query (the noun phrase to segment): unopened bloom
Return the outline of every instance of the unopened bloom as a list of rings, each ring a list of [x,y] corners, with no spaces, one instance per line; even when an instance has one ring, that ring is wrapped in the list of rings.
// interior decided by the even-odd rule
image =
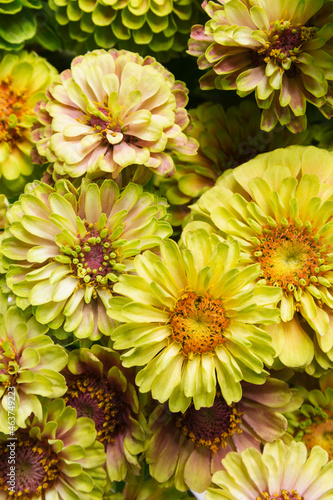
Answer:
[[[263,109],[261,127],[265,130],[271,130],[279,122],[286,125],[292,132],[297,133],[306,128],[306,106],[307,102],[316,106],[329,119],[333,113],[333,75],[331,69],[333,50],[332,42],[333,28],[331,22],[333,7],[331,2],[307,0],[303,2],[287,2],[276,0],[273,5],[269,0],[219,0],[211,2],[204,2],[203,6],[210,19],[205,26],[197,25],[192,28],[189,53],[198,57],[199,69],[209,69],[207,74],[201,78],[201,85],[203,89],[217,88],[225,90],[236,90],[239,95],[243,97],[254,91],[258,106]]]
[[[282,319],[279,325],[265,327],[271,336],[278,357],[284,365],[296,368],[306,368],[311,375],[316,370],[327,370],[333,363],[332,307],[333,259],[332,247],[333,221],[333,153],[314,147],[292,146],[263,154],[225,174],[215,187],[205,193],[192,210],[213,225],[215,230],[239,242],[244,265],[258,263],[262,272],[258,283],[282,289],[282,298],[279,305]]]
[[[57,78],[57,70],[44,59],[40,57],[34,52],[23,51],[18,53],[12,53],[4,55],[0,63],[0,190],[9,197],[16,195],[23,191],[24,186],[27,180],[32,180],[36,174],[36,167],[31,160],[31,151],[33,147],[31,136],[31,129],[36,120],[34,108],[37,102],[45,97],[46,88]]]
[[[262,453],[252,448],[247,449],[240,454],[233,452],[228,454],[223,461],[223,466],[225,470],[216,472],[213,477],[213,482],[217,487],[210,487],[206,494],[206,500],[327,500],[331,497],[333,480],[333,461],[328,463],[328,454],[319,446],[314,446],[308,456],[306,447],[304,443],[292,441],[289,446],[280,440],[273,443],[266,444]]]
[[[62,398],[51,401],[44,401],[42,418],[31,415],[26,421],[26,429],[20,429],[15,435],[15,440],[8,435],[0,434],[0,450],[2,459],[0,465],[0,500],[8,500],[8,498],[15,498],[34,500],[52,499],[67,500],[101,500],[106,482],[106,475],[103,468],[106,458],[103,445],[96,440],[96,431],[92,420],[84,417],[77,418],[75,409],[66,406]],[[8,466],[13,456],[12,451],[14,445],[15,479],[13,486],[8,482],[9,472]],[[14,493],[8,491],[11,485]]]
[[[124,297],[115,297],[110,300],[110,316],[124,323],[113,332],[114,348],[125,351],[121,357],[124,366],[142,366],[135,380],[141,392],[152,391],[152,396],[162,403],[168,400],[171,411],[185,411],[193,400],[196,409],[213,404],[216,394],[216,376],[223,397],[228,404],[240,400],[242,393],[240,381],[245,380],[255,384],[263,384],[267,375],[263,365],[272,363],[274,352],[271,346],[269,336],[259,325],[279,322],[279,312],[273,307],[281,298],[281,290],[268,287],[254,287],[259,274],[259,265],[248,266],[241,271],[237,267],[239,263],[239,243],[228,244],[221,242],[216,235],[210,236],[203,230],[187,234],[186,247],[182,252],[174,241],[168,240],[160,244],[161,257],[148,251],[135,258],[134,264],[137,276],[125,274],[119,277],[119,282],[115,284],[114,291]]]
[[[13,416],[11,420],[14,428],[19,427],[25,427],[25,419],[33,412],[38,419],[42,418],[42,406],[39,396],[52,398],[62,396],[66,390],[66,384],[64,376],[59,373],[65,366],[67,362],[67,354],[63,347],[54,344],[50,337],[46,333],[48,329],[36,321],[34,317],[25,314],[14,306],[9,308],[5,315],[1,315],[0,338],[0,379],[1,383],[0,394],[0,431],[8,434],[9,415]]]
[[[69,181],[58,181],[53,188],[40,182],[28,186],[25,193],[7,212],[8,225],[3,236],[1,247],[4,262],[9,270],[6,276],[8,285],[16,296],[18,305],[23,308],[34,305],[33,312],[40,323],[47,324],[54,330],[62,326],[66,332],[73,332],[79,338],[90,337],[97,340],[102,334],[110,335],[114,323],[106,314],[114,285],[122,272],[132,270],[133,257],[145,249],[157,246],[162,239],[170,235],[172,227],[165,221],[166,215],[165,201],[143,190],[141,186],[131,183],[121,192],[113,180],[106,180],[100,185],[84,179],[78,191]]]
[[[184,413],[172,413],[168,410],[166,405],[159,405],[150,416],[149,421],[152,436],[145,454],[151,475],[160,482],[172,481],[177,489],[183,491],[189,488],[201,493],[210,485],[214,472],[221,469],[221,460],[231,451],[242,452],[245,448],[253,447],[260,451],[260,444],[273,441],[284,435],[288,426],[287,420],[281,412],[297,410],[303,399],[291,391],[286,383],[276,379],[270,378],[261,386],[246,383],[242,383],[242,396],[241,401],[228,405],[218,390],[212,407],[196,410],[192,404]],[[169,467],[164,467],[167,460]]]
[[[197,148],[195,141],[188,138],[184,131],[189,123],[189,118],[185,108],[188,90],[182,82],[176,81],[173,75],[152,57],[141,58],[138,54],[127,51],[108,50],[96,50],[83,56],[76,57],[71,64],[71,69],[61,73],[60,82],[49,87],[46,101],[41,104],[41,126],[35,129],[34,136],[40,157],[54,163],[54,171],[61,175],[67,174],[74,178],[87,174],[95,177],[101,174],[110,173],[115,177],[125,168],[131,166],[140,166],[149,168],[161,175],[173,173],[174,165],[171,152],[182,151],[194,154]]]

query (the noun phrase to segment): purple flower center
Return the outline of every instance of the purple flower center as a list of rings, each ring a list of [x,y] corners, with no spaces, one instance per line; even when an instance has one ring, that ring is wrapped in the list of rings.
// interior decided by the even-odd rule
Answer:
[[[196,410],[192,404],[185,413],[178,416],[176,425],[182,430],[183,434],[192,440],[197,446],[202,445],[208,447],[215,453],[219,447],[226,448],[228,444],[228,438],[237,433],[241,433],[242,429],[240,428],[242,412],[240,403],[236,404],[228,405],[218,391],[212,407],[208,408],[203,408]]]
[[[102,442],[105,441],[109,442],[113,440],[116,433],[122,430],[124,422],[123,418],[124,406],[123,400],[118,390],[111,386],[106,376],[98,377],[91,373],[86,375],[77,377],[70,385],[64,399],[66,403],[76,409],[78,417],[86,417],[90,418],[94,421],[97,432],[97,439]]]
[[[65,248],[65,253],[71,257],[71,268],[73,276],[79,278],[83,284],[88,284],[93,287],[104,286],[112,288],[114,282],[118,281],[119,274],[125,270],[126,266],[122,264],[119,253],[117,249],[112,249],[111,236],[115,236],[115,230],[111,235],[106,227],[101,230],[96,229],[95,225],[91,223],[85,222],[87,231],[84,237],[81,237],[79,244],[72,249]],[[117,226],[118,238],[122,234],[122,225]]]
[[[8,498],[15,500],[27,500],[31,498],[44,497],[45,492],[53,487],[59,476],[59,460],[57,456],[46,442],[31,438],[26,434],[21,434],[17,440],[7,441],[0,444],[0,453],[3,458],[0,463],[0,483],[1,489],[8,492]],[[10,469],[10,476],[9,473],[9,464],[14,463],[14,469]]]

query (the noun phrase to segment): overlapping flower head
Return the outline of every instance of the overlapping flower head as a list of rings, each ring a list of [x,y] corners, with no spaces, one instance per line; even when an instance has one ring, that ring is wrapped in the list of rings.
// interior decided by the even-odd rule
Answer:
[[[130,370],[123,368],[119,358],[119,354],[106,347],[95,345],[90,349],[76,349],[69,354],[68,369],[66,376],[68,390],[64,397],[65,403],[76,409],[78,417],[85,416],[90,418],[94,421],[98,440],[104,445],[107,456],[106,463],[107,474],[110,482],[123,480],[132,477],[132,481],[136,482],[139,478],[131,476],[140,474],[140,464],[137,457],[146,448],[147,430],[146,421],[140,407],[136,389],[133,385],[134,377]]]
[[[267,0],[219,0],[215,2],[204,2],[203,7],[211,19],[203,26],[197,25],[192,28],[189,53],[198,57],[199,69],[210,69],[201,79],[201,89],[219,88],[225,90],[236,90],[239,95],[243,97],[254,91],[258,106],[263,109],[261,127],[265,130],[271,130],[279,122],[286,125],[292,132],[297,133],[306,128],[307,123],[305,114],[307,102],[316,106],[328,118],[332,117],[333,104],[331,63],[333,54],[331,39],[333,32],[331,21],[333,10],[331,1],[320,0],[290,1],[278,0],[273,3]]]
[[[242,452],[246,448],[253,447],[260,451],[260,444],[273,441],[283,436],[288,427],[287,420],[281,413],[298,409],[303,399],[295,392],[290,390],[287,384],[279,380],[271,378],[260,386],[242,382],[242,396],[241,401],[228,405],[218,390],[212,407],[196,410],[193,404],[184,412],[172,413],[168,410],[166,405],[160,405],[151,414],[149,420],[152,436],[145,455],[150,468],[151,475],[160,482],[173,483],[178,490],[185,491],[189,488],[197,492],[202,492],[211,484],[212,476],[216,471],[222,468],[221,461],[230,451]]]
[[[209,488],[206,495],[206,500],[321,500],[328,499],[332,496],[333,473],[333,461],[328,462],[328,455],[320,446],[314,446],[308,456],[305,444],[292,441],[289,446],[280,440],[273,443],[266,444],[261,455],[259,451],[250,448],[239,454],[232,452],[223,460],[224,471],[217,471],[213,477],[213,482],[217,487]]]
[[[33,145],[31,137],[31,127],[36,121],[36,115],[34,109],[37,102],[45,97],[45,91],[48,86],[57,79],[58,72],[47,60],[39,56],[34,52],[22,52],[6,54],[1,58],[0,67],[0,107],[1,111],[0,128],[0,191],[12,197],[22,192],[26,183],[41,175],[38,171],[31,158],[31,152]]]
[[[33,500],[40,500],[44,498],[56,498],[60,500],[101,500],[106,482],[106,474],[103,468],[106,458],[103,445],[96,440],[96,432],[92,420],[84,417],[77,418],[75,409],[65,406],[63,399],[57,399],[51,402],[47,400],[43,406],[43,414],[41,420],[33,416],[26,420],[26,429],[17,432],[15,441],[5,434],[0,434],[0,449],[2,458],[0,466],[0,499],[19,498]],[[13,486],[8,483],[8,461],[12,455],[10,446],[14,442],[15,456],[15,478]],[[8,486],[14,489],[14,493],[8,491]]]
[[[159,188],[171,204],[174,225],[180,224],[189,210],[187,205],[215,184],[220,175],[229,168],[233,168],[264,152],[273,150],[281,146],[287,146],[293,144],[310,144],[313,135],[311,129],[296,135],[289,132],[285,127],[280,126],[275,130],[270,132],[260,131],[260,111],[254,102],[245,99],[238,106],[234,106],[224,109],[222,105],[210,102],[206,102],[194,109],[188,110],[191,117],[191,127],[189,131],[189,136],[197,140],[200,146],[196,155],[177,154],[174,159],[176,167],[175,175],[171,177],[164,177],[156,176],[156,182]]]
[[[245,380],[255,384],[264,384],[267,373],[264,369],[264,363],[271,364],[275,350],[271,347],[269,335],[257,325],[279,322],[279,312],[274,306],[281,298],[281,290],[270,287],[255,287],[255,282],[259,275],[259,266],[255,264],[241,271],[237,269],[239,262],[239,246],[237,242],[229,245],[220,241],[216,235],[209,236],[203,229],[187,235],[185,248],[182,252],[174,241],[168,240],[160,244],[161,257],[148,251],[135,258],[134,265],[137,276],[121,275],[113,290],[124,297],[115,297],[110,300],[110,316],[124,323],[113,332],[114,348],[125,351],[121,358],[124,366],[142,366],[135,380],[142,393],[151,391],[153,397],[162,403],[168,400],[171,411],[185,411],[193,401],[196,409],[213,405],[216,394],[216,376],[223,397],[227,404],[240,400],[242,393],[240,381]]]
[[[114,323],[106,314],[114,285],[123,271],[131,271],[133,257],[143,250],[157,246],[162,239],[170,235],[172,227],[165,221],[166,215],[165,200],[143,191],[142,187],[131,183],[121,193],[113,180],[105,180],[99,185],[85,179],[78,191],[69,181],[58,181],[53,188],[40,182],[29,185],[19,201],[15,202],[8,211],[7,216],[9,223],[2,240],[1,249],[5,266],[9,267],[7,283],[17,297],[17,303],[22,309],[32,305],[37,321],[56,329],[62,326],[66,332],[73,332],[79,338],[89,337],[96,340],[103,334],[110,335]]]
[[[185,108],[188,90],[182,82],[175,81],[174,76],[152,57],[143,58],[133,52],[112,50],[98,50],[76,58],[72,62],[71,69],[60,74],[60,82],[48,88],[47,101],[40,104],[40,126],[33,132],[40,158],[54,163],[53,167],[56,173],[77,177],[87,174],[95,177],[110,174],[115,178],[124,168],[135,165],[148,168],[162,175],[173,173],[174,167],[172,152],[177,151],[195,154],[198,145],[183,132],[190,122]]]
[[[319,373],[333,365],[333,336],[331,330],[333,298],[331,291],[333,261],[331,249],[333,223],[331,219],[333,211],[333,158],[332,153],[313,147],[292,146],[263,154],[226,174],[216,186],[202,196],[193,211],[199,213],[230,238],[240,242],[244,265],[260,263],[261,275],[257,283],[279,288],[283,291],[280,306],[282,322],[272,328],[266,327],[272,338],[273,345],[280,360],[286,366],[302,369],[306,367],[310,374]]]
[[[154,1],[117,0],[108,3],[98,0],[93,3],[64,0],[49,0],[49,6],[55,13],[55,18],[58,24],[57,31],[63,38],[67,47],[72,48],[75,43],[90,50],[100,47],[107,49],[114,47],[133,50],[143,55],[151,53],[158,53],[159,60],[168,59],[177,52],[185,51],[192,25],[197,21],[200,4],[198,0],[170,0]]]
[[[331,461],[333,458],[333,444],[332,440],[333,426],[333,389],[329,387],[324,391],[317,389],[309,391],[305,391],[305,396],[304,403],[301,408],[287,415],[289,423],[289,427],[288,431],[293,435],[296,440],[304,441],[309,451],[313,446],[318,445],[325,449],[329,455]]]
[[[0,395],[1,404],[0,409],[0,432],[7,433],[9,422],[13,423],[13,433],[17,427],[25,427],[25,420],[33,412],[37,418],[42,419],[42,405],[39,396],[50,397],[62,397],[66,391],[66,385],[65,378],[59,373],[66,365],[68,356],[63,347],[54,344],[50,337],[46,333],[48,328],[38,323],[31,315],[25,315],[16,306],[9,308],[5,315],[1,314],[0,329],[0,378],[1,382]],[[8,419],[10,414],[13,419]]]

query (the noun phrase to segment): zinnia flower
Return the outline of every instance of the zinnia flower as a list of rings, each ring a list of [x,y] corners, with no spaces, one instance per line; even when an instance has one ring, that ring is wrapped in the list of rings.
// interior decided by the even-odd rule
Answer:
[[[310,144],[313,134],[311,129],[296,135],[292,134],[283,126],[278,126],[271,132],[260,131],[260,112],[255,103],[249,100],[243,100],[238,107],[234,106],[225,109],[219,104],[206,102],[194,109],[188,110],[191,117],[191,124],[188,135],[196,140],[199,144],[197,155],[176,154],[174,160],[176,167],[175,175],[168,177],[155,176],[155,181],[159,189],[171,204],[172,225],[180,225],[190,210],[187,205],[214,185],[219,177],[228,169],[233,168],[247,161],[261,153],[294,144]]]
[[[96,431],[92,420],[84,417],[77,418],[75,409],[65,406],[63,399],[57,399],[52,402],[45,402],[43,406],[43,414],[41,419],[32,415],[26,422],[26,429],[15,432],[15,440],[8,435],[0,434],[0,450],[2,459],[0,466],[0,500],[6,500],[10,498],[36,500],[48,499],[71,500],[102,500],[106,479],[106,474],[102,467],[106,458],[103,445],[96,440]],[[9,484],[9,462],[13,456],[13,449],[15,460],[15,474],[13,484]],[[15,491],[10,492],[9,487]]]
[[[39,182],[27,187],[26,192],[7,212],[9,224],[4,233],[1,250],[4,255],[3,260],[9,269],[7,283],[17,297],[17,304],[24,309],[33,304],[33,312],[40,323],[47,324],[53,329],[58,329],[62,324],[65,332],[73,332],[78,338],[89,337],[96,340],[103,334],[110,335],[114,323],[106,314],[113,287],[120,274],[126,270],[131,270],[133,257],[145,249],[157,246],[162,239],[170,235],[171,227],[165,220],[166,210],[164,201],[149,193],[143,192],[142,187],[131,183],[121,193],[113,180],[105,180],[100,186],[86,179],[77,191],[69,181],[58,181],[54,188]]]
[[[124,297],[115,297],[110,300],[110,316],[124,323],[113,332],[114,348],[126,351],[121,356],[124,366],[142,366],[135,380],[141,392],[152,391],[152,397],[162,403],[168,400],[172,412],[185,411],[193,400],[196,409],[213,405],[216,394],[216,376],[223,396],[228,405],[241,399],[242,391],[240,381],[245,380],[255,384],[263,384],[267,374],[262,364],[272,364],[274,352],[270,344],[269,337],[258,325],[275,323],[279,321],[278,311],[273,306],[281,297],[281,290],[270,287],[254,287],[255,282],[259,274],[259,265],[249,266],[241,272],[237,268],[239,257],[239,247],[237,243],[229,245],[220,241],[215,235],[209,236],[203,229],[187,235],[185,249],[181,252],[175,242],[169,240],[160,244],[161,258],[151,252],[146,252],[135,259],[134,264],[138,276],[122,275],[113,290]]]
[[[205,500],[329,500],[332,494],[333,474],[333,461],[327,463],[328,455],[321,447],[315,446],[307,457],[307,448],[303,443],[292,441],[289,446],[280,440],[273,443],[266,444],[262,454],[257,450],[249,448],[240,454],[233,452],[229,453],[223,461],[224,471],[219,471],[214,474],[213,481],[217,488],[208,488]]]
[[[38,396],[53,398],[62,396],[66,390],[66,383],[64,377],[59,373],[67,363],[67,354],[63,347],[54,344],[46,333],[48,328],[36,322],[35,318],[22,314],[24,313],[14,306],[9,308],[5,315],[1,315],[0,338],[0,378],[1,382],[0,395],[1,402],[0,411],[0,432],[8,433],[9,411],[15,422],[14,427],[25,427],[25,420],[33,412],[37,418],[42,419],[42,405]]]
[[[260,451],[260,444],[273,441],[281,437],[286,432],[288,425],[287,420],[281,413],[298,409],[303,399],[292,393],[285,382],[270,378],[260,387],[243,382],[242,387],[243,396],[239,402],[228,405],[223,398],[218,390],[212,407],[196,410],[192,404],[184,413],[172,413],[168,410],[166,405],[159,405],[151,415],[149,420],[152,436],[145,454],[147,462],[150,466],[150,474],[160,482],[172,481],[177,489],[184,491],[190,488],[198,492],[202,492],[210,485],[214,472],[221,469],[221,460],[231,451],[242,452],[245,448],[253,447]]]
[[[318,445],[327,451],[330,459],[333,459],[333,443],[332,439],[333,429],[333,388],[328,388],[324,391],[316,389],[305,393],[305,397],[304,404],[298,409],[287,415],[289,423],[289,427],[288,431],[293,435],[296,440],[302,440],[306,445],[309,451],[313,446]]]
[[[146,448],[146,422],[141,410],[136,390],[131,382],[133,377],[130,370],[123,368],[119,358],[119,354],[106,347],[95,345],[90,349],[77,349],[70,353],[68,363],[68,371],[66,375],[68,390],[64,397],[65,403],[76,409],[78,417],[85,416],[90,418],[94,421],[97,433],[97,440],[103,443],[107,455],[106,464],[107,473],[111,482],[124,480],[128,474],[139,476],[140,466],[138,455]]]
[[[217,186],[204,194],[193,210],[215,225],[216,230],[239,242],[244,265],[259,263],[261,270],[260,283],[273,287],[278,287],[283,291],[280,306],[282,322],[278,325],[265,327],[272,338],[273,345],[280,360],[286,366],[302,369],[306,367],[311,375],[317,369],[319,374],[333,364],[332,307],[333,262],[332,243],[333,221],[333,154],[315,147],[291,146],[285,149],[278,149],[273,152],[260,155],[223,176]],[[314,357],[315,361],[309,366]]]
[[[192,28],[189,53],[198,57],[199,69],[213,68],[200,80],[202,89],[218,88],[225,90],[236,90],[242,98],[255,90],[255,95],[258,106],[263,109],[261,127],[268,132],[279,122],[295,133],[306,129],[306,105],[308,101],[317,107],[329,119],[333,113],[333,90],[332,85],[333,75],[331,69],[333,53],[332,41],[333,27],[331,21],[333,10],[333,4],[324,0],[309,0],[290,2],[276,0],[273,5],[269,0],[219,0],[215,2],[204,2],[203,6],[210,19],[205,26],[197,25]]]
[[[167,0],[155,1],[115,0],[107,4],[101,0],[97,0],[92,10],[91,5],[73,0],[49,0],[49,6],[54,12],[55,18],[58,23],[57,31],[64,41],[66,47],[72,50],[76,46],[84,46],[88,50],[92,50],[98,47],[108,49],[115,46],[136,51],[143,55],[154,52],[158,54],[159,60],[165,60],[185,50],[189,34],[193,25],[197,20],[200,3],[196,0]]]
[[[31,127],[36,121],[36,115],[34,109],[37,102],[45,97],[45,91],[49,84],[56,80],[58,72],[43,58],[39,57],[36,53],[23,51],[18,53],[4,55],[0,63],[0,107],[1,111],[0,128],[0,188],[2,192],[12,197],[22,191],[27,180],[32,180],[36,175],[36,167],[33,163],[30,155],[33,145],[31,137]],[[2,15],[0,6],[0,17]]]
[[[136,165],[147,167],[162,175],[173,172],[174,164],[170,153],[175,150],[195,154],[197,145],[183,133],[189,122],[189,118],[185,108],[188,91],[183,83],[175,80],[173,75],[151,57],[143,58],[131,52],[112,50],[98,50],[73,59],[71,69],[60,74],[60,82],[49,87],[47,96],[48,100],[42,107],[41,127],[33,131],[39,155],[54,163],[54,171],[60,175],[67,174],[74,178],[87,174],[95,176],[111,172],[114,178],[126,167]]]

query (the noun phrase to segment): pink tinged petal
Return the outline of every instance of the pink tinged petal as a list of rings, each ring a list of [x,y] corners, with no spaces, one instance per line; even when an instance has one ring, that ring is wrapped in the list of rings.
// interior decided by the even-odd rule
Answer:
[[[165,175],[169,173],[174,171],[175,167],[173,160],[168,154],[164,153],[160,153],[158,154],[152,154],[149,161],[149,167],[154,169],[159,175]],[[156,163],[158,163],[157,167],[154,166],[154,159],[156,159]]]
[[[92,183],[88,185],[86,194],[85,203],[85,208],[86,220],[90,223],[97,223],[101,214],[101,208],[100,193],[99,188],[96,184]]]
[[[212,70],[207,73],[202,77],[199,79],[200,87],[203,90],[210,90],[215,88],[215,83],[216,75],[214,71]]]
[[[231,449],[229,445],[228,444],[226,448],[219,447],[215,454],[213,454],[211,462],[211,473],[212,475],[217,471],[222,469],[223,467],[221,462],[232,449]]]
[[[264,66],[258,66],[260,67],[250,69],[240,74],[237,78],[236,82],[238,90],[243,91],[247,91],[255,89],[258,84],[265,76]]]
[[[53,129],[57,132],[63,132],[64,137],[68,138],[77,137],[88,134],[92,134],[95,132],[91,127],[87,125],[81,124],[77,121],[74,123],[68,125],[68,120],[66,120],[67,122],[67,126],[65,123],[65,126],[61,128],[58,127],[58,130]]]
[[[278,123],[278,119],[274,111],[275,110],[271,108],[269,109],[265,109],[262,111],[260,128],[268,132],[272,130],[276,125]]]
[[[247,26],[255,30],[257,27],[252,20],[251,16],[246,6],[242,1],[238,0],[231,0],[226,3],[224,8],[225,16],[231,26],[236,25]]]
[[[214,70],[216,74],[220,75],[221,74],[226,74],[234,71],[239,70],[250,65],[252,61],[249,54],[243,52],[238,54],[225,56],[219,63],[214,66]]]
[[[211,482],[211,461],[212,451],[204,446],[200,446],[194,449],[187,462],[184,471],[184,479],[186,484],[192,489],[199,493],[201,493],[208,487]]]
[[[280,94],[279,101],[282,107],[289,105],[296,116],[304,115],[306,108],[306,100],[301,88],[298,82],[295,78],[288,78],[285,74],[283,77],[283,82]]]
[[[124,436],[122,433],[118,433],[113,442],[107,444],[106,452],[107,454],[106,467],[109,479],[113,482],[114,481],[121,481],[125,478],[127,471],[126,461],[125,457],[124,448]]]
[[[194,25],[191,30],[191,37],[195,40],[209,42],[213,42],[214,38],[212,34],[206,34],[204,26],[200,25]],[[195,55],[197,54],[193,54],[191,55]]]
[[[286,418],[280,413],[270,412],[263,408],[256,407],[250,408],[252,407],[247,406],[244,414],[243,419],[256,433],[262,440],[269,442],[273,441],[280,437],[286,432],[288,425]]]
[[[273,87],[270,85],[270,81],[266,76],[259,82],[257,87],[256,90],[256,97],[260,100],[266,101],[271,95],[274,91]]]
[[[260,442],[252,436],[244,429],[242,429],[242,433],[240,434],[234,434],[232,438],[233,443],[236,450],[239,453],[243,452],[245,449],[250,448],[254,448],[260,451]],[[244,420],[243,416],[241,420]]]
[[[113,157],[114,161],[120,165],[124,168],[135,163],[136,156],[135,151],[131,146],[131,145],[125,142],[120,143],[122,144],[118,144],[114,146]]]

